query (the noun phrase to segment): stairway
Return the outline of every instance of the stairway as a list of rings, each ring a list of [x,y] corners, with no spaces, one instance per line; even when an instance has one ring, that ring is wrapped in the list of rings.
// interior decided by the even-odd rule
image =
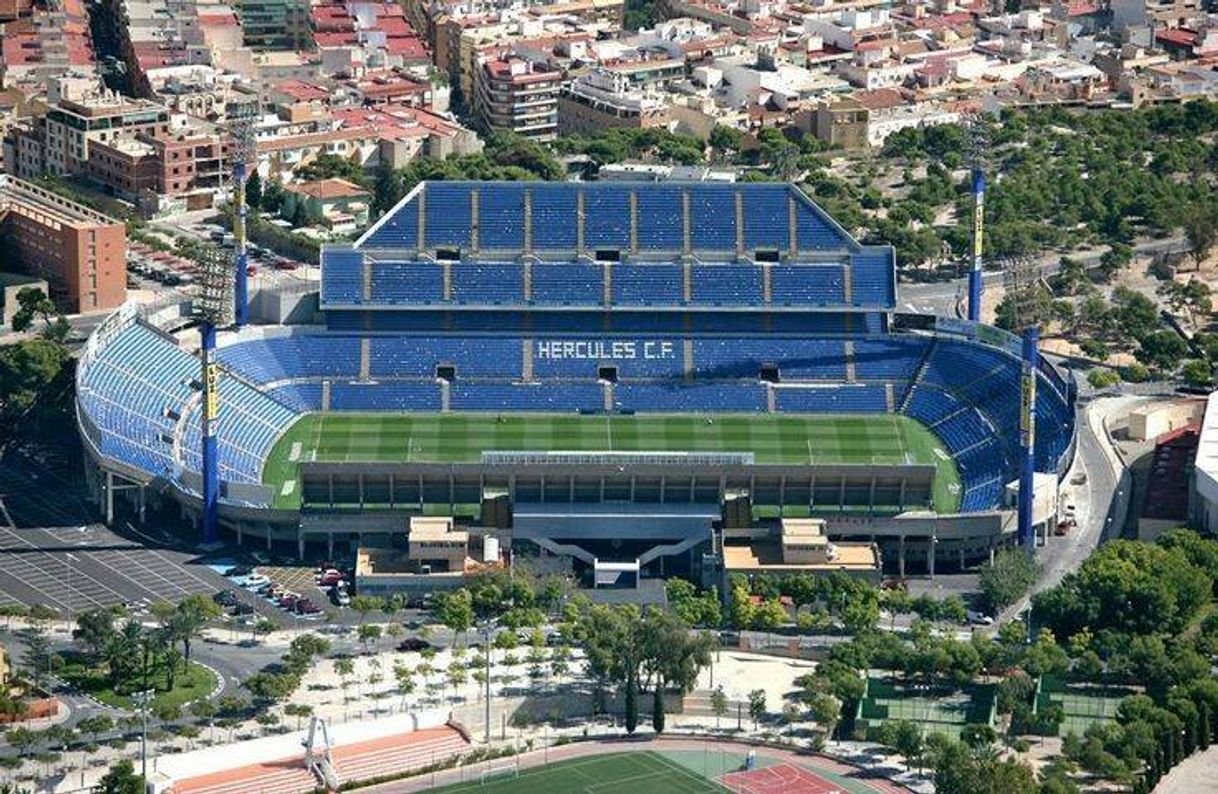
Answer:
[[[854,348],[852,339],[844,341],[844,356],[847,382],[856,382],[856,370],[854,356]]]
[[[362,337],[360,341],[360,380],[365,381],[370,380],[370,353],[371,341],[370,337]]]
[[[522,341],[522,380],[526,382],[530,382],[534,381],[533,338],[524,338]]]
[[[332,764],[341,782],[345,784],[356,781],[403,774],[448,759],[465,751],[469,747],[458,732],[448,727],[418,731],[403,742],[400,737],[391,737],[399,741],[391,742],[366,742],[373,748],[365,749],[359,745],[348,748],[335,748],[332,752]]]
[[[612,413],[614,410],[614,384],[610,382],[604,382],[602,385],[603,410],[607,413]]]
[[[446,413],[451,411],[451,397],[451,383],[447,380],[441,380],[441,412]]]
[[[934,353],[938,341],[933,339],[928,347],[923,357],[915,371],[914,377],[910,381],[910,385],[905,394],[901,404],[898,410],[901,413],[905,413],[914,392],[923,379],[930,360]]]
[[[886,410],[891,414],[895,408],[895,398],[894,387],[891,382],[887,382],[885,385]]]
[[[331,381],[327,379],[322,382],[321,407],[322,412],[330,410],[331,398]]]
[[[315,791],[318,786],[318,780],[305,766],[304,757],[293,759],[257,764],[205,775],[174,783],[173,794],[304,794]]]

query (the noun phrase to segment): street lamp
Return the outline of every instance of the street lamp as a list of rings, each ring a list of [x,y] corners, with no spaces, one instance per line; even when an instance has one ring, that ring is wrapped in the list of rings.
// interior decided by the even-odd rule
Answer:
[[[485,701],[485,742],[489,745],[491,738],[491,633],[493,626],[493,621],[487,621],[478,626],[483,636],[483,641]]]
[[[140,746],[141,776],[147,782],[146,760],[147,714],[148,708],[155,693],[154,689],[147,689],[133,694],[133,698],[139,707],[142,721]]]

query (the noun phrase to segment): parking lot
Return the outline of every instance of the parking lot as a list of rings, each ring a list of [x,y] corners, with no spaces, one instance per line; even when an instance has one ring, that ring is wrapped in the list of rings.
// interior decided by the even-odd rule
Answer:
[[[42,528],[0,527],[0,554],[5,560],[4,575],[0,580],[0,601],[44,604],[65,613],[73,613],[92,608],[126,604],[135,608],[159,601],[175,602],[192,593],[211,594],[225,586],[225,580],[205,565],[190,563],[187,555],[180,552],[150,548],[120,536],[100,525],[83,525],[76,527]]]

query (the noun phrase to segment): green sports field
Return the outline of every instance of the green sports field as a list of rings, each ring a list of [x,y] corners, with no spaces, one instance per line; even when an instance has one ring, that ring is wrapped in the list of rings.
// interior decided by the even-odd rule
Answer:
[[[484,794],[606,794],[720,794],[729,790],[656,752],[628,752],[571,760],[526,770],[517,775],[508,771],[493,777],[436,789],[436,794],[462,794],[466,792],[480,792]],[[505,769],[511,761],[504,761]]]
[[[875,415],[771,414],[584,416],[569,414],[480,414],[311,413],[302,417],[277,441],[264,467],[263,481],[274,489],[276,507],[299,507],[299,489],[294,487],[298,461],[420,462],[475,462],[483,451],[705,451],[754,453],[757,463],[808,464],[927,463],[937,465],[934,493],[935,508],[941,512],[953,512],[959,505],[960,481],[956,466],[939,441],[926,427],[905,416],[886,414]]]

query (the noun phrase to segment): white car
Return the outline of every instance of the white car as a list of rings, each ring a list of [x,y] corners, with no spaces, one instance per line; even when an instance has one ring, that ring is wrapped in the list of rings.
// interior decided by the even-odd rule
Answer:
[[[988,626],[993,625],[994,621],[992,617],[977,611],[971,610],[967,610],[967,617],[969,622],[975,625],[981,625]]]
[[[244,578],[246,579],[240,585],[246,589],[256,589],[262,586],[270,583],[270,579],[266,575],[255,572]]]

